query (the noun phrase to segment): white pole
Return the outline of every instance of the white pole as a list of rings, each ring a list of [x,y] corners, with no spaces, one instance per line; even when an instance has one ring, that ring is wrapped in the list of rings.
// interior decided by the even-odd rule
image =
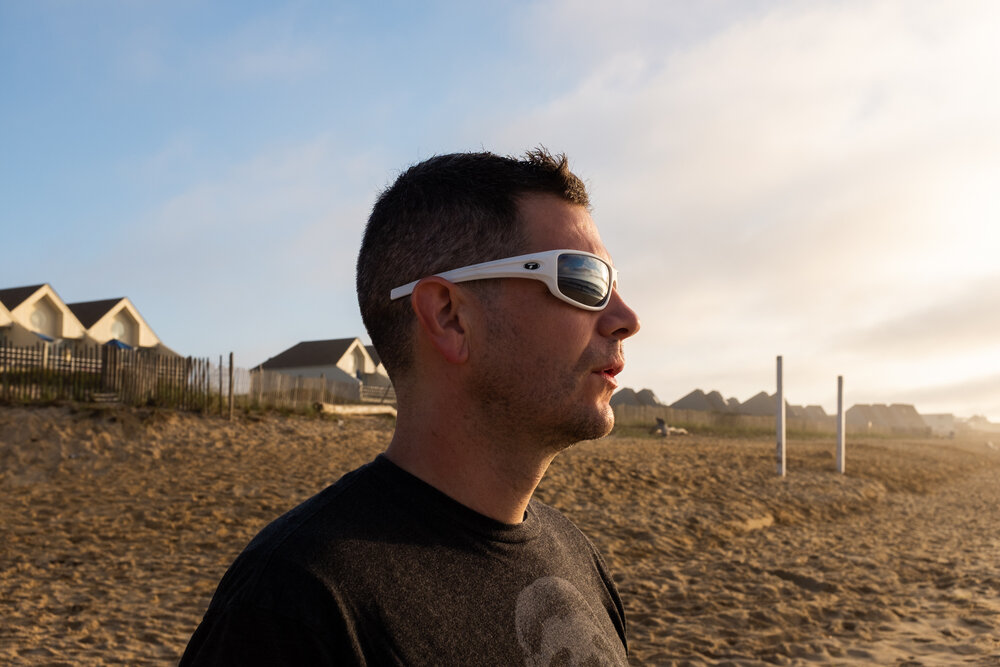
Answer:
[[[784,397],[783,396],[783,383],[782,356],[778,356],[777,359],[776,424],[777,436],[777,471],[779,476],[784,477],[786,473],[786,439],[785,418],[786,414]]]
[[[845,437],[846,433],[845,426],[845,416],[843,404],[843,376],[838,376],[837,381],[837,451],[836,455],[837,463],[837,472],[843,474],[845,471]]]

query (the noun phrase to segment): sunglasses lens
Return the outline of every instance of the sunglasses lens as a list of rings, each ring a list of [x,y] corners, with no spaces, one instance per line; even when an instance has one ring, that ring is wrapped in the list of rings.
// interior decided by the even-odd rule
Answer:
[[[610,292],[610,269],[606,264],[594,258],[585,255],[563,254],[558,257],[558,285],[561,293],[574,301],[587,306],[599,306],[606,300]]]

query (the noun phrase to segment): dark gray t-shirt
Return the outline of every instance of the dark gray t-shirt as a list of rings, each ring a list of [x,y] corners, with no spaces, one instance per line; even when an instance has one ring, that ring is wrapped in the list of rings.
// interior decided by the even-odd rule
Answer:
[[[589,541],[565,516],[533,499],[521,525],[504,524],[470,510],[380,456],[274,521],[255,537],[224,576],[181,661],[180,665],[262,664],[275,665],[367,664],[450,665],[627,665],[624,610],[606,565]]]

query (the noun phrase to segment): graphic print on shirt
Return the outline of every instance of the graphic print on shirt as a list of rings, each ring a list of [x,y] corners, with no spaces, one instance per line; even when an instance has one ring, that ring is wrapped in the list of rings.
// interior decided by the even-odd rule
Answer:
[[[515,622],[518,641],[524,653],[527,667],[547,667],[553,664],[599,666],[626,664],[624,649],[611,643],[597,615],[580,592],[567,580],[557,577],[544,577],[536,580],[519,593],[516,603]]]

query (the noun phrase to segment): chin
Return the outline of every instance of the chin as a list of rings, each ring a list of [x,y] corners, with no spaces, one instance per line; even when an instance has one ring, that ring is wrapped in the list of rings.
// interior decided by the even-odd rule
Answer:
[[[575,427],[573,433],[576,442],[601,438],[609,434],[613,427],[615,422],[613,410],[608,403],[604,403],[591,410],[573,423]]]

